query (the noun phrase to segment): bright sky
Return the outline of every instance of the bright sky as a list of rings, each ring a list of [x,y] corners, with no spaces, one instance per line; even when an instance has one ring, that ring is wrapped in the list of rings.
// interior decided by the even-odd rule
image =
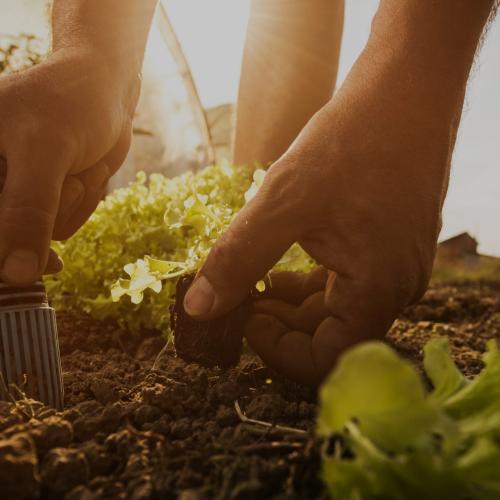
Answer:
[[[500,255],[500,94],[500,19],[492,27],[479,57],[469,89],[466,107],[455,154],[451,184],[444,215],[443,238],[466,229],[480,240],[482,252]],[[166,0],[170,14],[191,65],[204,105],[209,106],[235,100],[239,76],[240,63],[249,4],[249,0]],[[369,33],[371,19],[379,0],[347,0],[346,26],[341,58],[340,81],[344,78],[365,42]],[[44,9],[42,0],[0,0],[0,32],[40,32]]]

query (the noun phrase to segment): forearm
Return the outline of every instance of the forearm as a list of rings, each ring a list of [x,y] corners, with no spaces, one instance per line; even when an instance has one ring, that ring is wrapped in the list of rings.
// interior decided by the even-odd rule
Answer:
[[[247,36],[238,101],[234,153],[234,160],[236,164],[270,163],[281,156],[313,114],[321,108],[332,96],[336,79],[343,23],[343,0],[297,0],[285,1],[253,0]]]
[[[433,1],[411,0],[382,0],[373,22],[371,35],[364,51],[358,60],[347,80],[344,89],[349,89],[351,81],[363,82],[368,93],[371,86],[380,93],[380,104],[406,108],[412,111],[406,118],[422,118],[435,117],[435,123],[439,124],[439,118],[461,113],[466,86],[480,39],[495,2],[491,0],[445,0]]]
[[[63,49],[82,48],[90,47],[100,53],[111,66],[124,72],[137,74],[141,66],[149,31],[157,0],[53,0],[52,14],[53,40],[53,52]]]
[[[320,136],[325,143],[332,142],[343,150],[354,151],[360,149],[360,136],[363,142],[363,151],[368,154],[356,160],[370,169],[372,157],[383,152],[385,163],[405,172],[407,186],[399,185],[396,189],[410,189],[417,182],[425,182],[430,193],[435,186],[443,186],[440,204],[444,200],[450,164],[462,111],[467,82],[481,36],[494,4],[493,0],[441,0],[437,1],[407,0],[382,0],[372,26],[372,30],[367,46],[356,62],[341,88],[318,116],[322,132]],[[311,127],[306,127],[296,144],[295,152],[301,151],[304,157],[314,158],[315,152],[321,145],[311,139]],[[361,130],[356,115],[369,117]],[[378,170],[367,171],[366,178],[378,174]],[[389,187],[387,195],[392,196]]]

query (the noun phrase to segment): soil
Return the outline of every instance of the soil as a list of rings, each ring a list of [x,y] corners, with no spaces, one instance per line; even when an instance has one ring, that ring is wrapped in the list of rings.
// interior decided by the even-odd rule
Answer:
[[[170,307],[170,323],[174,338],[175,351],[179,357],[188,362],[195,362],[206,367],[230,368],[236,366],[240,359],[242,349],[244,326],[250,310],[247,302],[232,311],[228,314],[216,320],[205,322],[198,322],[186,314],[183,304],[185,296],[194,279],[195,275],[189,275],[179,278],[176,287],[176,302]]]
[[[114,325],[62,313],[58,316],[67,408],[59,413],[31,400],[14,403],[0,402],[0,490],[2,499],[63,498],[70,500],[88,500],[96,498],[165,499],[195,500],[291,499],[328,498],[319,479],[319,445],[313,437],[315,417],[315,391],[284,380],[263,366],[257,357],[245,352],[238,365],[228,370],[203,367],[176,357],[171,346],[164,346],[162,339],[147,332],[140,336],[133,336]],[[458,365],[469,377],[481,370],[480,357],[489,338],[500,338],[500,294],[493,286],[477,285],[432,288],[419,304],[407,310],[392,328],[387,341],[420,367],[422,345],[434,335],[448,336]],[[250,418],[282,426],[271,428],[243,421],[234,404]]]

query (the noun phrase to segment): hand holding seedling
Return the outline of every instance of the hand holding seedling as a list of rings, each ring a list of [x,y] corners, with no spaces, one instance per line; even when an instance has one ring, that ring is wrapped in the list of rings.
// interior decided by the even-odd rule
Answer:
[[[239,214],[215,246],[185,299],[186,311],[199,319],[210,319],[225,313],[242,301],[252,286],[265,275],[292,243],[298,241],[306,251],[329,271],[317,271],[309,277],[282,276],[273,280],[276,298],[256,304],[256,313],[248,323],[246,334],[250,344],[266,363],[293,379],[309,383],[319,383],[328,372],[341,352],[359,340],[383,336],[403,307],[419,299],[425,290],[431,273],[452,152],[462,108],[466,83],[479,39],[492,7],[493,1],[467,2],[447,1],[433,2],[385,0],[381,3],[368,44],[339,92],[308,123],[290,149],[271,167],[259,192]]]
[[[86,2],[79,0],[53,2],[53,51],[46,61],[26,71],[2,77],[0,81],[0,109],[3,117],[0,126],[0,155],[6,159],[7,173],[4,188],[0,198],[0,280],[18,285],[26,285],[36,280],[45,271],[55,271],[62,267],[53,253],[49,254],[50,239],[65,239],[77,230],[92,212],[104,194],[108,179],[123,162],[128,151],[131,137],[131,122],[139,92],[139,72],[150,20],[156,1],[143,2],[110,0],[102,2]],[[140,30],[134,28],[139,16],[146,18]],[[114,22],[109,24],[110,15]]]

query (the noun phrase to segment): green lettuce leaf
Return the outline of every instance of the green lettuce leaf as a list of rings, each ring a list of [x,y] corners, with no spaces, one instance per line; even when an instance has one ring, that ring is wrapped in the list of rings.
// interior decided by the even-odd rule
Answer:
[[[424,347],[426,374],[433,383],[434,389],[426,394],[419,383],[417,371],[384,344],[368,343],[354,348],[343,357],[320,391],[320,409],[318,417],[318,430],[321,435],[334,440],[333,450],[323,456],[322,475],[332,498],[360,500],[368,499],[435,500],[450,498],[461,500],[491,500],[500,498],[500,411],[499,402],[500,372],[500,355],[494,342],[488,343],[488,352],[484,355],[485,369],[469,383],[458,370],[450,355],[447,340],[434,339]]]
[[[410,363],[400,358],[386,345],[378,342],[370,342],[361,345],[342,356],[336,369],[327,380],[320,391],[320,410],[318,422],[319,434],[324,435],[341,431],[349,421],[355,420],[365,436],[384,449],[398,451],[415,444],[430,432],[436,423],[437,415],[434,405],[426,398],[422,381]]]
[[[470,383],[454,394],[445,401],[445,408],[447,413],[458,419],[485,418],[490,416],[495,417],[500,415],[500,353],[494,340],[487,343],[487,350],[483,357],[485,367],[479,375]]]
[[[467,381],[455,364],[451,357],[448,341],[444,338],[435,338],[428,342],[424,348],[424,368],[427,375],[433,384],[434,390],[432,394],[432,398],[440,402],[447,400],[448,398],[467,385]]]

